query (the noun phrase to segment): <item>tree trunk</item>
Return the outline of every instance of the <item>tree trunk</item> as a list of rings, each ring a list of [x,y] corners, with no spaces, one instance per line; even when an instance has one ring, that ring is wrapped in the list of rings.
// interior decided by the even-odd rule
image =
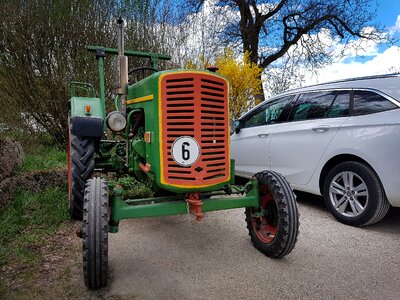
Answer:
[[[256,101],[256,105],[257,105],[265,100],[265,97],[263,87],[262,76],[261,73],[258,79],[260,79],[260,89],[259,87],[260,93],[255,96]]]

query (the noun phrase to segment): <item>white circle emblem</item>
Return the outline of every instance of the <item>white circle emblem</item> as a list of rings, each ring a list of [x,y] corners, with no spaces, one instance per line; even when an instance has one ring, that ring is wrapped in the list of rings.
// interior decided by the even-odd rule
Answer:
[[[194,138],[187,136],[183,136],[176,139],[172,145],[172,156],[174,160],[178,165],[185,166],[190,166],[194,164],[198,159],[200,155],[200,146]]]

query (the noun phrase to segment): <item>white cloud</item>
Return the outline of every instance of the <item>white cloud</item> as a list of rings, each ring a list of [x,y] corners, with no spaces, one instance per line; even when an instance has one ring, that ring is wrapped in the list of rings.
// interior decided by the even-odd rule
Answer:
[[[376,41],[363,39],[357,39],[351,41],[347,44],[340,44],[336,47],[335,52],[336,56],[342,54],[341,61],[348,60],[352,58],[355,58],[359,56],[374,56],[379,54],[378,44]]]
[[[225,26],[228,19],[236,19],[238,12],[232,11],[229,7],[216,5],[217,1],[215,0],[206,0],[202,6],[201,10],[196,13],[190,14],[186,17],[186,21],[182,25],[186,31],[186,41],[184,45],[184,51],[188,58],[196,60],[202,54],[206,59],[206,60],[214,58],[218,54],[222,53],[224,49],[219,42],[218,36]]]
[[[395,72],[400,72],[400,46],[392,46],[383,52],[374,54],[374,58],[363,63],[355,61],[348,63],[341,61],[328,66],[318,71],[318,75],[307,76],[305,80],[305,85],[327,82],[341,79],[373,75],[384,74]]]
[[[391,34],[393,34],[397,32],[400,32],[400,15],[398,15],[394,26],[390,27],[390,30],[389,30]]]
[[[392,45],[382,52],[380,52],[379,46],[374,40],[355,40],[347,44],[337,44],[334,53],[338,54],[342,53],[343,57],[337,62],[318,70],[316,74],[310,74],[303,70],[305,76],[302,85],[306,85],[333,81],[342,79],[391,73],[400,72],[400,46],[396,45]],[[399,15],[394,26],[390,28],[389,35],[400,31],[400,15]],[[362,62],[358,59],[361,57],[369,57],[369,60]],[[368,32],[373,32],[375,28],[364,28]],[[383,33],[384,38],[388,33]]]
[[[305,67],[296,66],[294,70],[295,76],[290,82],[292,88],[296,87],[348,78],[390,73],[395,72],[400,72],[400,46],[391,46],[382,52],[382,45],[373,40],[352,39],[346,43],[341,43],[340,38],[336,36],[328,29],[322,29],[316,34],[304,36],[303,39],[308,40],[308,45],[314,45],[329,54],[332,59],[333,63],[313,72]],[[182,29],[186,31],[187,37],[181,48],[181,56],[196,59],[201,52],[208,58],[212,58],[223,51],[223,45],[218,44],[218,34],[229,20],[238,19],[238,11],[232,11],[228,6],[215,6],[216,0],[206,0],[200,12],[196,14],[188,15]],[[389,28],[388,32],[383,34],[382,39],[400,33],[400,14],[394,26]],[[288,55],[294,57],[305,54],[300,47],[289,49]],[[279,73],[279,68],[283,68],[280,61],[285,62],[285,56],[268,71]],[[375,33],[376,29],[372,27],[365,27],[362,33],[367,34]],[[267,11],[274,6],[268,5],[260,6],[260,11]],[[270,52],[272,48],[260,47],[261,51]],[[359,58],[364,57],[364,62]],[[269,84],[264,81],[265,86]]]

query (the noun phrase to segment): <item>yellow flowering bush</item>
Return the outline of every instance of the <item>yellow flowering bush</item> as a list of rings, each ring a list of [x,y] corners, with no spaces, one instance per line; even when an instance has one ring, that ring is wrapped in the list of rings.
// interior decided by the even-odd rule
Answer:
[[[226,77],[230,85],[230,106],[229,104],[231,118],[235,119],[239,118],[242,114],[246,112],[256,104],[256,100],[255,96],[262,93],[261,84],[261,77],[262,69],[257,66],[257,64],[251,62],[249,57],[250,53],[246,51],[243,57],[243,60],[238,62],[234,57],[232,51],[227,47],[225,54],[216,58],[216,64],[219,69],[218,73]]]
[[[236,119],[246,112],[256,104],[256,95],[262,93],[261,77],[262,69],[250,61],[250,55],[247,51],[243,57],[243,61],[237,61],[234,56],[233,52],[228,48],[227,48],[224,55],[218,56],[215,61],[216,66],[220,69],[217,72],[225,77],[229,83],[229,90],[230,102],[229,106],[231,118]],[[190,60],[185,63],[185,68],[190,69],[206,69],[210,62],[201,54],[195,61]]]

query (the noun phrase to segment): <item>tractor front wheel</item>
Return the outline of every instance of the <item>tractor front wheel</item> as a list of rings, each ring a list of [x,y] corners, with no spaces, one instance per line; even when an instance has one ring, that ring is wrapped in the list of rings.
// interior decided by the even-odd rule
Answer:
[[[83,236],[83,270],[85,283],[88,288],[92,289],[96,289],[104,287],[107,285],[108,277],[108,188],[105,180],[98,177],[93,178],[88,180],[86,184],[84,196],[84,206],[82,230]]]
[[[274,258],[280,258],[291,252],[294,247],[297,240],[299,224],[299,216],[294,194],[289,184],[281,174],[271,171],[263,171],[254,175],[258,182],[259,186],[260,207],[256,208],[251,207],[247,207],[245,211],[247,226],[251,240],[256,248],[267,256]]]

